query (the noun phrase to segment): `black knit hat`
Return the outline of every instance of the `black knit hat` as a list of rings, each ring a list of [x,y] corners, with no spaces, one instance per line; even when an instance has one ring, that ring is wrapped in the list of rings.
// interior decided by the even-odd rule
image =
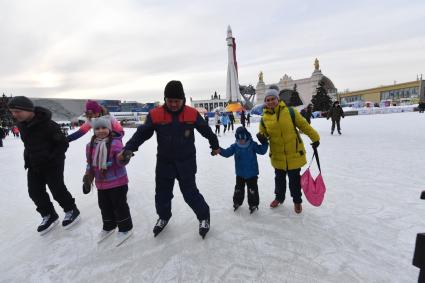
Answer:
[[[182,84],[180,81],[176,81],[174,80],[169,82],[168,82],[164,90],[164,97],[167,98],[181,99],[185,99],[185,95]]]
[[[21,110],[33,112],[34,110],[34,105],[32,101],[28,98],[24,96],[15,96],[9,101],[8,105],[9,109],[19,109]]]

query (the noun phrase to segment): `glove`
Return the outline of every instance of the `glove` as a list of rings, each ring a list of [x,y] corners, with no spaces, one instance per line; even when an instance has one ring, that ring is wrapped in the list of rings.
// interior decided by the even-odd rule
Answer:
[[[94,178],[93,176],[89,174],[85,174],[83,177],[83,193],[86,194],[90,193],[92,187],[92,183]]]
[[[268,143],[268,140],[266,136],[261,133],[257,133],[256,136],[258,140],[261,144],[264,144]]]
[[[124,150],[122,155],[123,157],[122,163],[125,165],[127,165],[129,162],[132,156],[134,156],[134,153],[130,150]]]
[[[219,154],[221,149],[220,146],[219,148],[213,149],[212,148],[211,155],[212,156],[214,156]]]
[[[318,141],[314,142],[310,145],[314,148],[312,149],[316,149],[318,146],[319,148],[320,142]]]

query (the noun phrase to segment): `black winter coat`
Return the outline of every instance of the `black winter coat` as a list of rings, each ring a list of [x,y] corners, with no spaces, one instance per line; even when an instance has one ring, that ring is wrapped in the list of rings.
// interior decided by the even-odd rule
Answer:
[[[306,119],[309,124],[311,124],[312,113],[311,109],[302,109],[300,112],[301,115]]]
[[[24,152],[25,168],[36,168],[54,166],[63,162],[65,158],[65,153],[69,145],[67,140],[60,127],[57,123],[51,120],[51,112],[47,109],[40,107],[35,107],[34,111],[35,115],[31,121],[27,122],[21,122],[17,124],[20,131],[20,135],[25,147]]]
[[[328,114],[327,118],[329,119],[330,118],[333,120],[340,120],[341,117],[344,118],[344,111],[343,111],[341,106],[337,105],[339,106],[332,106],[329,111]]]

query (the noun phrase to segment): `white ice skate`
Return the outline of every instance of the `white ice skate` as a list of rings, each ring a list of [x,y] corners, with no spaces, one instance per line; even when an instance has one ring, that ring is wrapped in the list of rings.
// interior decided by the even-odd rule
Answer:
[[[133,230],[128,230],[130,231],[122,232],[118,232],[117,235],[115,242],[116,247],[120,246],[122,244],[133,234]]]
[[[107,231],[102,229],[102,230],[99,234],[97,243],[99,244],[100,243],[107,239],[107,238],[115,232],[115,229],[114,229]]]

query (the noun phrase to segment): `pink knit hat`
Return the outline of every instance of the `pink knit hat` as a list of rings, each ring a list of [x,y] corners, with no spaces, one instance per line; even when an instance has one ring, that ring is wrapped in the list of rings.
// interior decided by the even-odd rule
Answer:
[[[102,108],[101,107],[97,102],[92,100],[88,100],[86,104],[86,111],[92,111],[94,113],[100,113],[102,112]]]

